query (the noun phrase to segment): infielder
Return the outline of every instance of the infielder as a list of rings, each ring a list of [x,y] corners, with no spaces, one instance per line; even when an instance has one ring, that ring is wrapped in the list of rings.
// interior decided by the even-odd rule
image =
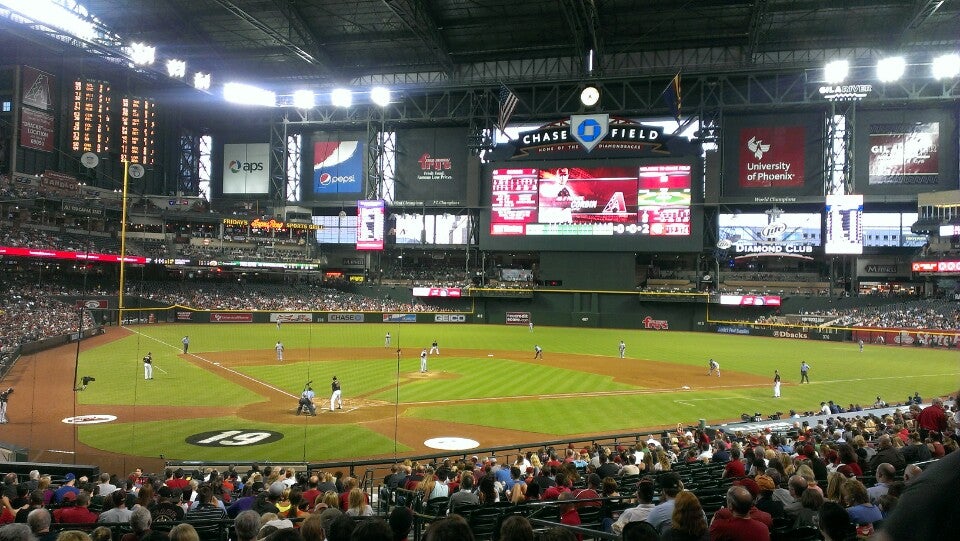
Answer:
[[[330,402],[330,411],[334,411],[335,407],[334,404],[337,403],[337,409],[342,409],[342,402],[341,385],[339,381],[335,375],[331,382],[331,390],[332,392]]]
[[[384,342],[384,346],[385,348],[390,346],[391,344],[391,335],[389,331],[385,333]]]
[[[534,359],[543,359],[542,350],[542,349],[539,345],[535,345],[534,348],[535,352],[535,356]]]
[[[625,357],[625,351],[626,347],[624,342],[625,341],[621,340],[618,347],[619,351],[619,357],[622,359],[626,358]]]
[[[720,377],[720,366],[718,362],[713,359],[709,359],[709,367],[708,376],[712,375],[715,370],[717,377]]]
[[[420,373],[427,373],[427,358],[428,352],[425,347],[420,354]]]
[[[153,380],[153,374],[152,357],[151,352],[148,352],[146,356],[143,357],[144,375],[144,380]]]
[[[430,354],[434,354],[439,355],[440,353],[437,340],[433,340],[429,353]]]
[[[284,347],[281,341],[278,340],[275,346],[276,356],[278,361],[282,362],[284,359]]]

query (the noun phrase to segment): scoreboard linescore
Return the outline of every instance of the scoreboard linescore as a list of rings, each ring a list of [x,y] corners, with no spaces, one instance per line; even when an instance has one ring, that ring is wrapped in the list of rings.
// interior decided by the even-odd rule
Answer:
[[[691,233],[691,166],[680,164],[663,165],[526,168],[499,168],[492,171],[491,215],[490,232],[491,236],[609,236],[622,235],[660,237],[689,237]]]

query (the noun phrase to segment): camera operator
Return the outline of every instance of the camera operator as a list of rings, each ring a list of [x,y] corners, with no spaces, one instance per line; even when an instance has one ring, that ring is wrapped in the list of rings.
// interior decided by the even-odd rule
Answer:
[[[4,424],[8,423],[7,412],[7,406],[10,394],[13,394],[14,390],[12,387],[0,392],[0,424]]]

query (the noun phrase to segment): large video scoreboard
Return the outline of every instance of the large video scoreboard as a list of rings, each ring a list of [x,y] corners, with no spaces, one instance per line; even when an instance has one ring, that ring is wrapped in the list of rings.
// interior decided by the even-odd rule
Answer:
[[[688,163],[577,162],[532,165],[525,164],[514,166],[494,165],[490,172],[490,206],[489,223],[484,232],[494,247],[520,245],[518,241],[536,238],[540,249],[548,249],[555,244],[557,248],[583,250],[628,250],[653,247],[651,241],[673,251],[696,249],[702,233],[694,223],[695,194],[694,168]]]

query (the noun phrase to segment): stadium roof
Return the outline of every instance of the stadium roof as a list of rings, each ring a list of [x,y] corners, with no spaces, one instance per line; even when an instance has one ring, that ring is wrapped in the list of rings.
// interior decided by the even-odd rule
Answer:
[[[696,74],[736,71],[816,68],[832,58],[867,59],[894,52],[948,51],[960,49],[960,2],[871,0],[690,0],[684,1],[584,0],[80,0],[105,26],[123,38],[155,45],[163,55],[180,58],[213,74],[223,73],[264,85],[288,86],[292,81],[319,86],[354,83],[444,87],[532,81],[578,81],[589,77],[616,78],[673,75],[677,70]],[[587,70],[592,51],[594,70]]]

